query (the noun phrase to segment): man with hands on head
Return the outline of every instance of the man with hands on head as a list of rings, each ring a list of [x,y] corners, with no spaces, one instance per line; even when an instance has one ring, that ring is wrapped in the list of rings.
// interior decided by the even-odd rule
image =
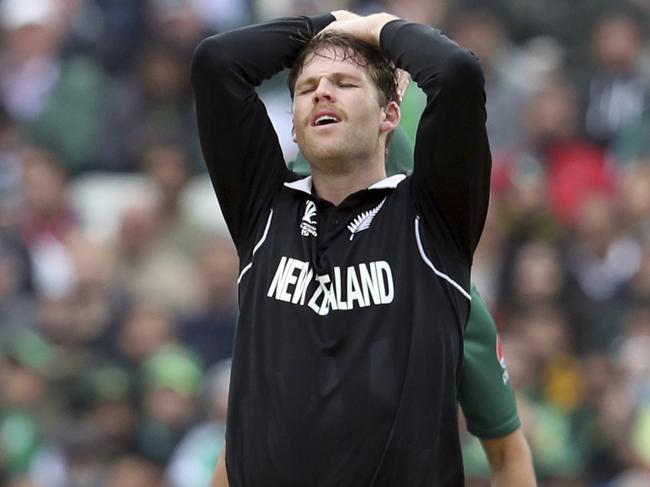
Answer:
[[[472,256],[484,224],[489,192],[490,155],[485,130],[485,100],[482,74],[476,58],[433,29],[382,13],[359,18],[343,12],[312,17],[287,18],[231,31],[204,40],[195,53],[192,72],[202,149],[221,208],[240,257],[240,316],[233,359],[225,462],[228,481],[232,487],[351,486],[460,486],[464,483],[457,427],[457,389],[462,360],[462,336],[471,301],[469,279]],[[395,66],[408,72],[428,96],[419,127],[412,176],[385,177],[386,144],[400,117]],[[263,80],[290,66],[295,140],[311,165],[311,177],[300,179],[287,168],[270,121],[254,90]]]

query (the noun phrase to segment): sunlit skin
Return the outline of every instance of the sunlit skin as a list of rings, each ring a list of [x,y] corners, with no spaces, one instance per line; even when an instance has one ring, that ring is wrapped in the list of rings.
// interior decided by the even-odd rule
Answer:
[[[294,139],[310,163],[314,185],[320,196],[336,204],[350,194],[385,178],[385,151],[386,137],[399,124],[400,112],[398,104],[392,101],[381,107],[379,91],[364,67],[355,63],[353,59],[346,59],[345,53],[339,50],[327,49],[319,52],[307,60],[296,81],[293,109]],[[321,116],[331,117],[333,123],[318,125]]]

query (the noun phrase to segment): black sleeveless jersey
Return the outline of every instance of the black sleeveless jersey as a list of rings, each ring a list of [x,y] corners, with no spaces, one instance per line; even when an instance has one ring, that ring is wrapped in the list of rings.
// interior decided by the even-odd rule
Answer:
[[[382,29],[381,49],[412,76],[429,98],[419,127],[413,176],[393,176],[349,196],[337,207],[317,197],[309,178],[299,179],[286,169],[277,139],[254,86],[291,64],[305,36],[311,36],[333,20],[333,16],[285,19],[232,31],[206,39],[196,51],[192,72],[203,153],[226,221],[240,256],[240,317],[235,341],[227,429],[227,469],[231,487],[423,487],[464,485],[457,427],[457,382],[462,356],[462,333],[469,311],[471,258],[484,223],[489,191],[490,158],[485,129],[483,78],[476,59],[431,27],[393,20]]]

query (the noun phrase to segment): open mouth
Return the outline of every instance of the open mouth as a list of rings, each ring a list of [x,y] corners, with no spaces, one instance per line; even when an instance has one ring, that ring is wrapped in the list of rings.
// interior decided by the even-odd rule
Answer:
[[[329,125],[337,123],[341,121],[339,117],[335,113],[329,112],[325,113],[321,112],[315,115],[312,119],[312,126],[322,126]]]

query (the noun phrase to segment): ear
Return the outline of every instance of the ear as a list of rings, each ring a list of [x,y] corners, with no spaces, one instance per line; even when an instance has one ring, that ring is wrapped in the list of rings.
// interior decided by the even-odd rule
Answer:
[[[293,142],[297,144],[298,143],[296,135],[295,126],[295,125],[292,120],[291,134]]]
[[[401,116],[401,110],[399,104],[394,101],[390,101],[382,110],[382,115],[383,119],[380,123],[380,133],[388,133],[396,129],[400,122]]]

